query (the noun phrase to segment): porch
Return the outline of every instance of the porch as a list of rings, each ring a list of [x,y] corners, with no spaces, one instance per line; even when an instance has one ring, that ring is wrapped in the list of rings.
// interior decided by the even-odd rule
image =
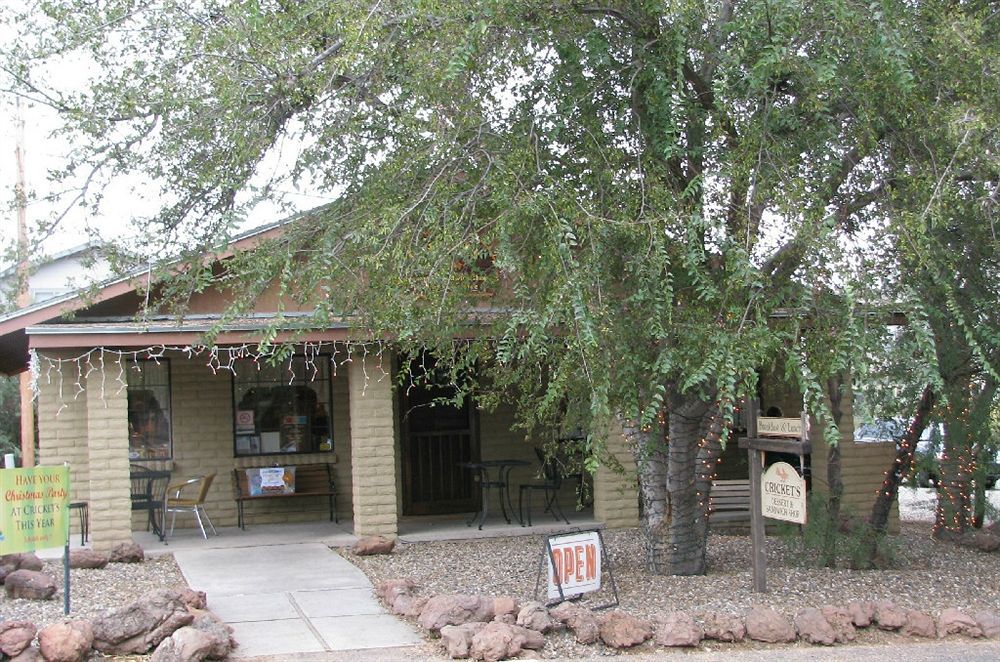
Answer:
[[[319,543],[332,548],[349,548],[358,540],[352,520],[342,520],[338,523],[323,522],[279,523],[254,526],[244,531],[234,526],[218,527],[218,535],[202,538],[197,528],[176,529],[164,544],[153,533],[142,530],[133,531],[133,539],[144,549],[147,557],[192,550],[235,548],[306,543]],[[403,546],[413,543],[488,539],[493,538],[553,535],[587,529],[604,528],[604,524],[594,519],[592,509],[569,514],[571,523],[555,522],[551,516],[540,517],[531,527],[521,526],[516,522],[508,524],[499,516],[487,520],[482,530],[466,525],[467,516],[433,517],[410,517],[401,519],[397,544]],[[71,548],[81,548],[79,535],[71,537]],[[52,551],[61,554],[61,550]]]
[[[167,550],[190,538],[193,544],[252,545],[257,529],[288,525],[289,535],[317,538],[382,534],[408,541],[533,534],[559,530],[545,507],[551,492],[531,491],[533,527],[521,527],[516,517],[521,485],[540,483],[542,471],[535,449],[545,443],[512,429],[513,409],[485,412],[471,407],[465,412],[468,427],[456,426],[456,416],[404,417],[408,402],[396,391],[380,356],[355,351],[352,361],[338,362],[350,353],[340,342],[300,347],[287,370],[300,382],[296,397],[310,389],[309,411],[324,411],[323,420],[295,409],[273,416],[248,396],[256,388],[257,403],[266,402],[266,382],[257,375],[252,389],[239,380],[245,370],[212,370],[200,356],[160,347],[155,360],[101,347],[101,360],[70,353],[40,353],[39,413],[40,459],[43,464],[70,462],[72,501],[89,502],[90,544],[101,550],[133,538],[146,541],[148,513],[130,511],[130,464],[168,473],[172,484],[197,475],[216,474],[203,506],[223,536],[205,542],[192,516],[180,515]],[[336,514],[341,524],[330,523],[328,498],[260,499],[246,506],[247,532],[237,530],[238,511],[233,491],[241,472],[274,466],[289,467],[328,464],[337,490]],[[588,482],[587,495],[593,506],[580,514],[576,478],[567,479],[557,492],[558,503],[573,527],[635,526],[638,516],[636,495],[628,477],[603,468]],[[502,520],[496,492],[482,491],[478,475],[466,463],[502,461],[518,462],[507,477],[512,524]],[[141,382],[141,391],[153,391],[161,413],[168,424],[147,427],[170,433],[145,448],[138,443],[134,382]],[[490,503],[482,532],[465,522],[480,509],[484,493]],[[608,437],[625,466],[631,458],[620,434]],[[214,360],[226,366],[225,347],[211,349]],[[266,452],[245,438],[278,445]],[[277,421],[274,433],[260,424],[269,417]],[[449,421],[450,429],[434,429],[435,420]],[[158,380],[146,379],[145,370],[160,373]],[[73,520],[73,537],[79,542],[78,523]],[[123,369],[129,378],[119,385]],[[306,377],[317,370],[320,379]]]

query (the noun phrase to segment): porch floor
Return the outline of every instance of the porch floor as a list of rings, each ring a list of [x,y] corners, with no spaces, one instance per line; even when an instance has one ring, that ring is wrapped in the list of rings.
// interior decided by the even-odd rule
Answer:
[[[188,550],[238,548],[318,542],[330,547],[349,547],[358,539],[353,532],[353,521],[342,519],[338,524],[322,520],[298,523],[249,525],[245,531],[235,527],[218,527],[219,535],[202,538],[197,528],[178,528],[162,544],[150,531],[133,530],[133,538],[151,556]],[[487,518],[481,530],[466,524],[471,515],[426,516],[401,518],[398,525],[399,542],[408,543],[436,541],[480,539],[513,536],[547,535],[584,529],[603,528],[603,524],[594,519],[592,510],[567,512],[571,524],[555,520],[550,514],[539,515],[533,519],[533,527],[521,526],[515,519],[509,524],[499,515]],[[71,543],[74,548],[79,546],[79,535],[71,536]]]

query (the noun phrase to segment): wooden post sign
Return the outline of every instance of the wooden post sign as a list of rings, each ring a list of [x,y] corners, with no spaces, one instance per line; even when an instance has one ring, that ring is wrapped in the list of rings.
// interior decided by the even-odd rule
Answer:
[[[792,466],[784,462],[776,462],[764,471],[765,451],[795,454],[799,455],[800,466],[804,466],[804,456],[811,451],[808,435],[807,415],[804,411],[800,418],[759,417],[755,415],[760,408],[756,399],[746,401],[744,405],[749,414],[747,418],[747,437],[739,440],[740,448],[747,448],[750,471],[750,491],[753,586],[754,592],[766,592],[766,535],[764,517],[805,524],[806,518],[806,494],[805,481]]]

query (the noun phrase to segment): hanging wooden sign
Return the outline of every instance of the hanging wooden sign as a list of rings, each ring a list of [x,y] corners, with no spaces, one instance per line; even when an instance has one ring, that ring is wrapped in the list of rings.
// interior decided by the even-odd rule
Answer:
[[[805,480],[798,473],[793,466],[785,462],[776,462],[768,467],[761,479],[761,508],[763,517],[802,524],[806,524],[806,489]]]
[[[757,434],[761,436],[772,437],[796,437],[801,438],[803,430],[803,419],[801,418],[757,417]]]

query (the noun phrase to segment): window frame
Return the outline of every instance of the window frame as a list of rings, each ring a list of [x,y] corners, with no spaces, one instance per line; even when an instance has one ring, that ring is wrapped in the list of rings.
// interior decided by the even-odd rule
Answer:
[[[165,408],[161,403],[159,408],[166,415],[168,454],[163,457],[132,457],[132,423],[130,413],[129,397],[133,387],[128,383],[128,379],[126,375],[126,417],[129,430],[129,462],[151,462],[167,460],[173,460],[174,456],[173,431],[173,408],[172,385],[172,375],[171,360],[167,357],[160,357],[156,358],[135,358],[130,363],[137,364],[141,363],[155,365],[159,367],[165,366],[166,372],[165,385],[156,386],[165,386],[167,401]],[[145,380],[143,384],[136,389],[147,390]],[[126,370],[131,370],[132,366],[128,366]]]
[[[270,382],[255,381],[256,385],[284,386],[312,388],[308,385],[326,380],[325,390],[320,387],[312,390],[326,398],[321,404],[326,405],[329,435],[331,442],[331,449],[323,450],[317,448],[305,451],[293,450],[279,450],[275,452],[239,452],[237,440],[240,436],[237,419],[239,410],[236,386],[241,374],[238,369],[231,373],[230,385],[231,389],[230,397],[232,420],[232,452],[234,458],[268,457],[289,455],[293,456],[332,453],[336,450],[337,440],[334,432],[333,383],[335,374],[330,366],[331,354],[324,354],[307,355],[303,353],[294,353],[290,359],[309,359],[314,363],[325,363],[326,376],[311,380],[303,379],[289,383],[287,379]],[[259,438],[261,433],[258,429],[254,434]],[[249,362],[253,359],[241,359]],[[287,376],[287,367],[284,372]],[[255,408],[255,420],[257,415]]]

